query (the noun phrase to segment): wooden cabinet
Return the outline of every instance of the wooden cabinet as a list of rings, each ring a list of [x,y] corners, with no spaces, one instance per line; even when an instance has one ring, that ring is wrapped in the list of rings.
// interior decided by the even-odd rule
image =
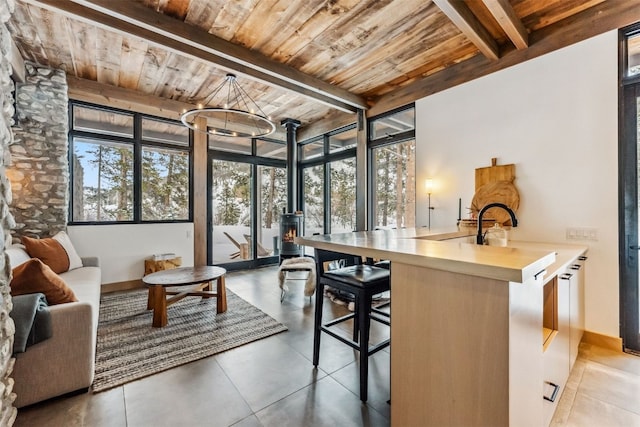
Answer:
[[[543,414],[544,426],[549,425],[576,359],[580,342],[584,331],[584,262],[587,257],[580,255],[562,266],[557,273],[546,282],[543,288],[543,393],[544,404]]]

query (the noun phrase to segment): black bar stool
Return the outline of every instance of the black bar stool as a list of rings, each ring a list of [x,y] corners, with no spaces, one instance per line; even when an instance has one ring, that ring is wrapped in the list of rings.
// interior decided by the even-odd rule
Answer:
[[[390,289],[390,270],[362,263],[361,257],[327,250],[315,249],[316,271],[316,292],[313,365],[317,367],[319,362],[319,356],[321,332],[324,332],[359,351],[360,373],[360,397],[363,402],[367,402],[368,364],[368,357],[391,344],[389,338],[370,347],[369,343],[370,321],[374,320],[389,326],[389,314],[371,307],[373,296]],[[353,313],[334,319],[327,323],[322,323],[324,285],[355,295],[355,309]],[[353,340],[347,339],[333,331],[329,327],[353,318],[354,319]],[[325,271],[325,263],[337,260],[338,268]]]

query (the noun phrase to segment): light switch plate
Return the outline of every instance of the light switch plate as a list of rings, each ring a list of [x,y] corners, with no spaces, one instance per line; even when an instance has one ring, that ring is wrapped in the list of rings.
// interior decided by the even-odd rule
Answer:
[[[592,241],[598,241],[598,232],[597,228],[591,227],[570,227],[566,229],[566,240],[578,240],[583,241],[587,240]]]

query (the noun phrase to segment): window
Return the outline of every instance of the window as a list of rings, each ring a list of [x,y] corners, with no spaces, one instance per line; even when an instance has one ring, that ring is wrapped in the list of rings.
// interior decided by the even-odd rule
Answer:
[[[415,130],[415,110],[412,106],[412,108],[405,109],[382,116],[370,122],[370,140],[378,140],[382,138],[390,138],[394,136]]]
[[[285,143],[262,140],[256,140],[256,155],[262,157],[286,160],[287,156],[286,145]]]
[[[72,102],[70,142],[71,204],[70,221],[74,223],[88,223],[186,221],[190,220],[191,164],[191,152],[188,129],[176,122],[80,103]]]
[[[415,139],[414,108],[410,107],[370,120],[370,139],[369,143],[371,168],[370,196],[370,216],[369,223],[373,229],[378,228],[390,228],[415,227]]]
[[[113,136],[129,138],[133,138],[134,120],[133,114],[103,109],[95,107],[89,107],[75,104],[72,108],[73,115],[72,128],[75,131],[91,132],[96,134]]]
[[[208,148],[214,150],[250,155],[252,152],[252,140],[248,138],[233,138],[218,136],[208,135]]]
[[[133,221],[133,144],[120,143],[112,141],[88,139],[78,137],[73,140],[73,181],[74,187],[72,204],[73,221],[80,222],[85,221],[94,222]]]
[[[626,40],[627,56],[627,71],[626,75],[629,77],[639,75],[640,73],[640,33],[637,33],[628,37]]]
[[[142,151],[142,221],[181,220],[189,218],[189,152],[171,149],[149,146],[143,146]]]
[[[335,233],[356,231],[356,213],[355,209],[356,205],[356,161],[354,157],[330,163],[331,177],[331,232]]]
[[[356,147],[357,143],[357,130],[354,128],[343,132],[329,136],[329,149],[330,153],[334,153]]]
[[[415,139],[404,142],[381,146],[372,149],[373,154],[372,173],[374,187],[372,202],[374,222],[372,224],[374,228],[378,227],[389,228],[415,227]]]
[[[259,221],[257,229],[257,257],[265,257],[273,255],[272,249],[278,245],[273,242],[279,237],[280,217],[283,207],[287,205],[286,199],[287,195],[286,169],[281,167],[267,166],[258,165],[258,178],[257,185]]]
[[[324,153],[324,139],[319,140],[306,142],[307,143],[302,144],[301,160],[307,160],[322,157]]]
[[[316,233],[324,233],[324,164],[318,166],[310,167],[303,169],[304,219],[304,233],[308,235]]]
[[[356,154],[357,132],[355,125],[351,125],[301,143],[299,147],[300,151],[303,186],[301,185],[304,220],[304,234],[350,232],[356,230]]]

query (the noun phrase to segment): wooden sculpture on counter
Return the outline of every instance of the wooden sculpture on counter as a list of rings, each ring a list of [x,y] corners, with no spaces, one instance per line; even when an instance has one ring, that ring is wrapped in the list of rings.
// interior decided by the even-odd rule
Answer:
[[[511,164],[497,166],[497,158],[492,158],[490,167],[477,168],[475,171],[475,192],[470,208],[473,218],[477,217],[478,212],[487,204],[496,202],[505,204],[516,213],[520,202],[519,193],[514,183],[515,177],[515,165]],[[492,224],[497,223],[503,226],[512,226],[510,216],[506,211],[499,209],[490,209],[484,214],[483,223],[488,222],[484,219],[491,219]]]

